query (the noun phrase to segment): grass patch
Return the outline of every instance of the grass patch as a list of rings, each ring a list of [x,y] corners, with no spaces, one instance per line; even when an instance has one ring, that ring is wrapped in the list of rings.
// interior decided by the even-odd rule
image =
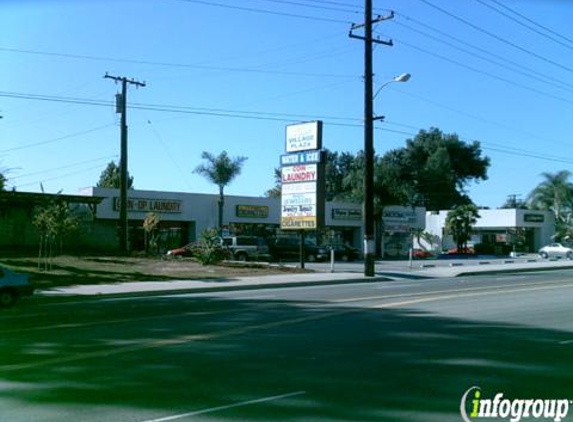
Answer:
[[[172,259],[167,259],[156,257],[126,257],[86,256],[82,257],[70,256],[59,256],[52,259],[52,270],[48,272],[39,270],[38,266],[37,257],[12,257],[0,258],[0,264],[7,266],[17,272],[28,274],[36,287],[41,289],[53,287],[76,285],[155,281],[190,280],[231,280],[238,277],[279,274],[286,272],[300,272],[305,270],[296,268],[260,263],[236,263],[224,262],[218,265],[202,265],[192,258]]]

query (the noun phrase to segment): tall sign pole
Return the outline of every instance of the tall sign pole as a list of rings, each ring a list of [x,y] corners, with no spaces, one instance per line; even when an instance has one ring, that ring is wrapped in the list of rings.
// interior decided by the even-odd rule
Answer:
[[[324,213],[325,203],[324,192],[325,188],[324,173],[324,164],[322,148],[322,121],[313,121],[286,126],[286,141],[285,150],[287,154],[281,156],[281,230],[295,230],[299,232],[300,240],[300,266],[304,269],[305,261],[305,235],[308,230],[316,231],[324,225]]]
[[[111,76],[106,73],[105,78],[112,79],[116,82],[121,82],[122,86],[122,93],[117,95],[116,108],[116,112],[121,113],[121,147],[120,170],[120,195],[119,230],[119,248],[122,253],[127,254],[129,250],[128,223],[127,205],[128,203],[127,193],[128,189],[128,142],[127,111],[127,83],[131,84],[137,87],[146,87],[145,83],[122,77]]]
[[[373,43],[382,44],[392,46],[392,42],[373,39],[372,32],[372,28],[373,24],[384,20],[393,18],[393,13],[387,16],[379,16],[374,19],[372,17],[372,0],[365,0],[365,11],[364,24],[352,25],[349,35],[352,38],[362,39],[365,43],[364,56],[364,152],[365,159],[364,168],[364,210],[363,214],[364,236],[364,275],[370,277],[375,276],[375,248],[374,211],[374,158],[373,135],[373,124],[374,120],[373,109],[373,81],[372,58],[372,47]],[[364,28],[364,36],[355,35],[353,31],[360,28]]]

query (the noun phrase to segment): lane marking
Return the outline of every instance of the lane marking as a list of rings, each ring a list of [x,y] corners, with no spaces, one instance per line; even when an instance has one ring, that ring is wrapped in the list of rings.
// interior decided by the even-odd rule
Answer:
[[[495,289],[487,291],[462,292],[440,296],[432,295],[404,301],[384,303],[367,307],[349,308],[339,311],[327,312],[250,326],[239,327],[207,333],[190,334],[168,339],[162,339],[148,340],[132,345],[54,358],[41,361],[23,364],[12,364],[0,366],[0,372],[10,372],[83,360],[104,357],[156,348],[181,345],[197,341],[209,341],[235,335],[245,334],[258,330],[274,328],[324,319],[362,312],[369,309],[379,309],[400,307],[423,303],[445,300],[493,295],[508,293],[519,293],[568,288],[572,288],[573,284],[548,286],[537,286],[526,288]]]
[[[232,404],[214,407],[182,414],[164,417],[162,418],[147,420],[141,422],[164,422],[176,420],[198,415],[217,412],[234,408],[240,407],[284,399],[286,398],[298,396],[306,394],[306,391],[297,391],[297,392],[251,400]]]
[[[414,293],[399,293],[391,295],[380,295],[359,297],[355,298],[341,299],[330,301],[333,303],[344,303],[359,302],[373,300],[418,297],[422,296],[446,294],[466,292],[483,291],[494,289],[495,291],[507,288],[537,286],[562,286],[561,282],[570,281],[572,280],[569,278],[557,280],[551,283],[525,283],[513,284],[509,286],[498,286],[494,285],[488,286],[467,288],[440,290],[426,292]]]
[[[564,345],[570,344],[573,344],[573,340],[569,340],[565,341],[561,341],[557,343],[559,344]]]

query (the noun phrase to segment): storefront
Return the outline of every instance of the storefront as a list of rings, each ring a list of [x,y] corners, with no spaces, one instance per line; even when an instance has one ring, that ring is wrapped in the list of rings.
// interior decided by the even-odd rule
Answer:
[[[487,250],[499,251],[512,250],[529,253],[535,252],[541,247],[553,241],[554,230],[554,218],[552,213],[548,211],[539,211],[516,209],[495,209],[493,210],[479,210],[479,217],[474,227],[468,246],[479,245]],[[431,246],[426,242],[425,246],[435,249],[444,250],[454,247],[455,243],[451,235],[446,234],[445,224],[448,211],[440,211],[438,212],[428,212],[426,217],[427,227],[426,231],[434,236]]]
[[[381,254],[384,258],[397,259],[403,259],[408,257],[410,249],[413,247],[413,243],[416,233],[425,229],[425,208],[413,207],[389,206],[384,208],[382,220],[382,241]]]
[[[216,227],[218,219],[218,195],[132,190],[128,194],[128,203],[129,235],[131,247],[136,250],[143,249],[145,236],[143,228],[143,223],[148,213],[156,213],[160,218],[160,241],[163,250],[178,247],[196,240],[205,229]],[[279,198],[250,197],[229,195],[225,197],[223,216],[223,233],[230,235],[252,235],[270,238],[286,234],[280,231],[280,219],[281,203]],[[360,204],[346,203],[326,203],[325,228],[313,233],[309,233],[308,238],[322,244],[344,243],[362,249],[362,212]],[[100,238],[96,240],[106,245],[117,244],[117,222],[119,215],[119,193],[118,189],[96,188],[89,188],[83,191],[84,195],[103,197],[102,204],[98,207],[95,224],[99,227]]]

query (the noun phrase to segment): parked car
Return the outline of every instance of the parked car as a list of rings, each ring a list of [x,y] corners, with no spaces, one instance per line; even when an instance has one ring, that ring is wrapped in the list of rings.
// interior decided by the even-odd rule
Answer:
[[[429,251],[422,249],[415,248],[412,253],[412,257],[415,259],[426,259],[434,257],[434,254],[430,251]]]
[[[0,266],[0,307],[10,307],[22,296],[32,295],[34,291],[34,286],[30,283],[28,275],[18,274],[4,267]]]
[[[223,245],[232,253],[232,257],[236,260],[245,261],[256,259],[263,259],[267,260],[271,258],[269,246],[267,241],[264,237],[250,236],[224,236],[222,239]]]
[[[447,254],[450,255],[473,255],[475,254],[475,250],[471,247],[463,248],[459,249],[456,247],[452,247],[447,250]]]
[[[271,246],[271,251],[272,255],[275,260],[298,260],[300,256],[300,240],[295,237],[280,237],[275,239]],[[305,261],[311,262],[318,261],[326,261],[329,257],[329,252],[325,246],[318,246],[310,240],[305,240]]]
[[[330,258],[330,251],[334,249],[335,256],[335,260],[338,260],[346,262],[351,262],[359,258],[360,254],[357,248],[345,244],[339,243],[334,244],[327,244],[323,246],[327,249],[327,251]]]
[[[166,255],[169,257],[191,257],[195,255],[196,250],[198,247],[198,242],[193,242],[184,246],[167,251]]]
[[[569,247],[565,246],[560,243],[552,243],[545,246],[540,249],[538,253],[542,258],[557,257],[565,257],[573,260],[573,249]]]

